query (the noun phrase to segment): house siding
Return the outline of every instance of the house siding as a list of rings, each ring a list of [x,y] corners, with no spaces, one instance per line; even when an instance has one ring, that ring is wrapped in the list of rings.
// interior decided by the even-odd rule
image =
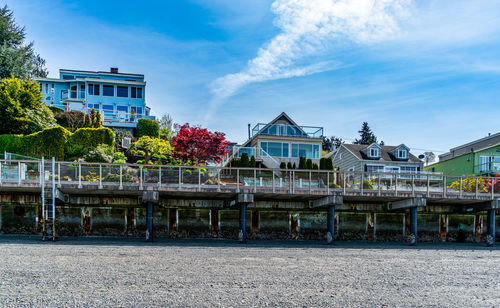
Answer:
[[[341,146],[338,150],[338,154],[337,152],[334,156],[333,163],[335,167],[340,167],[338,168],[342,171],[346,171],[350,168],[354,167],[354,171],[362,171],[361,168],[361,164],[358,158],[353,154],[345,148]],[[340,158],[340,154],[341,156],[343,158]]]

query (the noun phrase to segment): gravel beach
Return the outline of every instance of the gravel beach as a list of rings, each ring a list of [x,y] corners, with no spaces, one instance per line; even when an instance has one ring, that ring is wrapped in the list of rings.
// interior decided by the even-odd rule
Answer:
[[[265,306],[285,307],[294,306],[308,307],[357,306],[364,307],[399,306],[480,307],[500,307],[500,249],[487,249],[483,244],[421,244],[413,249],[404,244],[390,243],[340,242],[333,247],[314,242],[251,241],[248,245],[239,245],[229,240],[169,240],[148,244],[136,239],[64,239],[55,243],[44,243],[37,238],[9,236],[0,236],[0,307],[30,307],[34,306],[55,307],[98,307],[102,306],[139,307],[163,306],[176,307],[242,307]]]

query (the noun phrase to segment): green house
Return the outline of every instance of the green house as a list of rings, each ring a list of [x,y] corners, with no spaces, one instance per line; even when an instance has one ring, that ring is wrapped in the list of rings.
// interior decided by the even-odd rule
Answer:
[[[451,148],[449,152],[439,156],[439,162],[430,165],[425,167],[425,171],[436,172],[441,172],[447,175],[476,175],[497,176],[500,172],[500,132],[454,148]]]

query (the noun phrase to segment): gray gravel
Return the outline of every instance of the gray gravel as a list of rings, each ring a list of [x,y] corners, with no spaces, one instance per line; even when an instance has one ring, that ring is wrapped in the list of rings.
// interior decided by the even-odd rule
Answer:
[[[481,244],[422,244],[417,248],[410,248],[404,244],[345,242],[330,248],[320,243],[259,241],[243,246],[230,241],[202,240],[171,240],[150,245],[138,240],[96,239],[65,239],[56,243],[43,243],[36,239],[1,236],[0,241],[0,306],[48,306],[53,307],[68,306],[89,307],[102,306],[147,307],[156,306],[231,307],[264,306],[286,307],[291,306],[361,306],[365,307],[398,306],[500,307],[500,249],[487,249]]]

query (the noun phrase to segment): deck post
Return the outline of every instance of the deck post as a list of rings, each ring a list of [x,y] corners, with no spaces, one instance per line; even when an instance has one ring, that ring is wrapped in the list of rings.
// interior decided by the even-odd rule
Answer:
[[[410,246],[413,246],[417,244],[417,207],[414,207],[410,208]]]
[[[335,212],[335,205],[330,205],[328,206],[327,219],[327,245],[333,245],[334,243],[334,238],[335,232],[334,228]]]
[[[495,245],[495,214],[496,210],[494,209],[489,209],[487,213],[487,234],[486,241],[487,247],[491,247]]]
[[[238,239],[240,244],[246,244],[246,211],[247,203],[242,203],[240,204],[239,223],[239,230]]]

